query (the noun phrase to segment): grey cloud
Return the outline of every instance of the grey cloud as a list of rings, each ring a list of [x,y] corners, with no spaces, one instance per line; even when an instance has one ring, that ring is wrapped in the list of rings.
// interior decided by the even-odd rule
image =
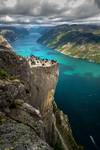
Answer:
[[[46,22],[50,22],[50,20],[55,22],[64,21],[87,18],[90,17],[100,14],[100,0],[55,0],[57,1],[51,0],[14,0],[0,0],[0,16],[7,15],[14,17],[15,14],[15,17],[16,21],[22,22],[26,20],[32,22],[41,22],[45,21]],[[13,7],[9,7],[6,5],[11,3],[11,1],[12,1],[16,2],[14,6]]]
[[[32,15],[31,11],[35,8],[33,7],[35,7],[39,4],[38,3],[36,3],[40,1],[32,0],[26,0],[28,1],[22,0],[14,0],[16,1],[16,5],[14,7],[10,8],[6,6],[4,8],[4,5],[5,3],[3,2],[7,0],[0,0],[0,4],[3,3],[3,6],[1,7],[0,8],[0,14],[3,14],[1,15],[6,14],[19,14],[23,15],[21,14],[26,15],[27,14]]]
[[[66,12],[66,7],[60,8],[58,4],[56,3],[53,4],[48,1],[41,4],[40,16],[41,15],[42,16],[53,16],[57,15],[58,17],[59,13],[61,15],[65,10]]]
[[[74,13],[76,17],[76,19],[81,19],[79,18],[83,19],[81,18],[86,18],[94,16],[100,13],[100,9],[97,7],[98,6],[94,4],[96,3],[86,3],[86,5],[79,6],[75,11]]]
[[[100,0],[95,0],[95,4],[96,3],[98,8],[100,8]]]

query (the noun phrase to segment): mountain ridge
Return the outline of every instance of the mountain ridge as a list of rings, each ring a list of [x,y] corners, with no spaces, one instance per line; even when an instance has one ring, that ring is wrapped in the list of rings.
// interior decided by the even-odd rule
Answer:
[[[44,32],[46,33],[42,35],[38,41],[39,42],[64,54],[75,58],[79,58],[87,60],[91,62],[100,63],[100,28],[99,26],[91,25],[59,25],[61,26],[57,26],[47,32]]]

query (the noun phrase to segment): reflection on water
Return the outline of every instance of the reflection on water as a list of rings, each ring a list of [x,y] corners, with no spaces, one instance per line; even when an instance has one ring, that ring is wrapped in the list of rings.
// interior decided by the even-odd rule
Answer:
[[[53,59],[58,61],[59,65],[60,73],[59,80],[56,91],[55,95],[55,99],[60,108],[66,113],[67,113],[70,119],[70,123],[71,123],[74,135],[78,143],[82,144],[85,146],[86,150],[94,150],[95,148],[92,141],[91,142],[90,135],[91,135],[95,141],[98,146],[100,142],[100,115],[99,117],[100,111],[100,65],[91,63],[78,59],[74,59],[66,56],[58,52],[48,48],[36,42],[40,35],[41,34],[35,33],[32,34],[20,39],[18,39],[13,43],[12,44],[13,46],[16,50],[17,54],[24,56],[24,57],[29,56],[32,54],[40,57],[43,58]]]

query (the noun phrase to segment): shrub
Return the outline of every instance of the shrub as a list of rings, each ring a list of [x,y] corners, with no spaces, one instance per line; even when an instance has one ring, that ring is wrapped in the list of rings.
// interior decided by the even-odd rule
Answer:
[[[8,75],[7,71],[3,70],[5,69],[0,69],[0,79],[4,79],[8,77]]]

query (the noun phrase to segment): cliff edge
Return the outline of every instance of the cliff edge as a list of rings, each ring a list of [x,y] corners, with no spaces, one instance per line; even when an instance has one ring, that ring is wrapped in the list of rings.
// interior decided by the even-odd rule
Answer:
[[[63,112],[58,109],[54,101],[54,95],[58,77],[59,73],[58,64],[54,61],[45,60],[41,60],[33,56],[29,58],[24,58],[16,55],[9,43],[0,35],[0,150],[58,150],[78,150],[83,148],[78,146],[73,138],[72,133],[67,116],[63,114]]]

